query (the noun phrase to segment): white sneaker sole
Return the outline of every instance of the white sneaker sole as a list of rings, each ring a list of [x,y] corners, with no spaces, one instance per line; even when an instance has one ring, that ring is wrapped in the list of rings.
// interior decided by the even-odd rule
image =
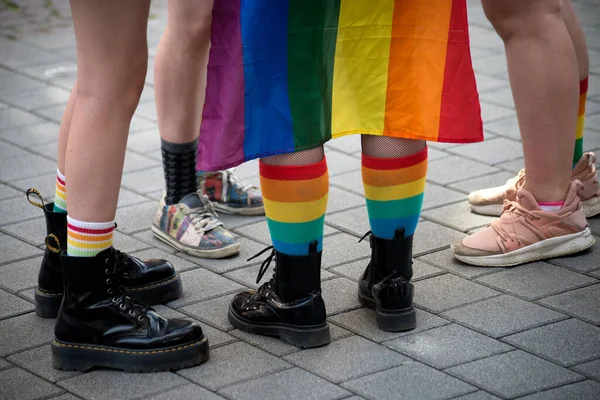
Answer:
[[[600,214],[600,196],[595,196],[587,200],[581,201],[582,209],[587,219]],[[496,217],[500,217],[503,209],[503,205],[496,204],[481,206],[471,205],[471,209],[473,213],[483,215]]]
[[[213,202],[213,205],[216,210],[223,213],[228,214],[246,216],[256,216],[265,214],[264,206],[249,207],[234,207],[228,206],[224,204],[216,202]]]
[[[217,259],[223,258],[237,254],[240,252],[240,244],[236,243],[223,248],[210,250],[201,250],[189,247],[182,244],[152,224],[152,230],[155,236],[160,240],[166,243],[172,247],[180,251],[193,256],[202,258]]]
[[[469,256],[459,255],[455,253],[454,244],[451,249],[457,259],[467,264],[484,267],[509,267],[535,261],[553,258],[567,255],[579,252],[590,248],[596,241],[587,227],[584,231],[573,234],[547,239],[514,251],[509,253],[486,256]]]

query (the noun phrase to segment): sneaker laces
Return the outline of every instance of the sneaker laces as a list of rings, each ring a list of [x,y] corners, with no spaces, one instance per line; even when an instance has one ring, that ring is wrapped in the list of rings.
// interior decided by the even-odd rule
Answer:
[[[505,200],[503,206],[503,213],[501,219],[492,222],[491,226],[496,232],[504,243],[516,240],[520,246],[522,242],[517,230],[517,223],[519,223],[523,217],[527,220],[539,220],[540,218],[515,201]],[[511,222],[512,232],[506,229],[504,225],[499,222],[503,219],[507,219]]]
[[[112,270],[108,267],[105,272],[110,277],[106,279],[106,283],[110,286],[106,293],[113,296],[111,300],[115,305],[119,306],[121,310],[126,311],[133,317],[137,317],[138,321],[142,321],[151,307],[134,299],[126,294],[125,288],[121,285],[121,277],[132,257],[118,250],[114,250],[114,253],[110,255],[106,258],[106,263],[114,265],[113,266]]]
[[[209,200],[208,196],[198,194],[204,201],[204,207],[190,208],[186,215],[189,216],[193,226],[198,230],[202,229],[206,230],[207,226],[211,225],[210,230],[223,224],[217,220],[218,216],[211,201]]]
[[[223,175],[223,179],[227,181],[230,187],[234,187],[242,193],[246,194],[253,189],[258,189],[255,185],[247,183],[242,183],[234,174],[235,168],[230,168],[222,171]]]

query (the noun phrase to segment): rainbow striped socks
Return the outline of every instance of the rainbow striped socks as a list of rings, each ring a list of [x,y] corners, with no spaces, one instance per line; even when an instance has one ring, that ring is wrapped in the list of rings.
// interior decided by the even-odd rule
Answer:
[[[573,165],[575,165],[583,155],[583,142],[585,119],[585,113],[587,96],[588,86],[588,77],[580,81],[580,92],[578,114],[575,148],[574,152]]]
[[[317,251],[322,251],[322,244],[324,224],[324,217],[327,205],[329,185],[326,158],[315,164],[300,166],[274,166],[260,162],[260,179],[266,216],[273,245],[277,251],[287,255],[303,256],[309,254],[309,245],[317,241]]]
[[[93,257],[112,246],[113,240],[114,222],[98,223],[82,222],[67,216],[67,253],[69,256],[82,257]]]
[[[61,173],[59,169],[57,168],[56,182],[55,197],[53,208],[53,212],[63,213],[67,213],[66,187],[65,176]]]
[[[421,151],[408,157],[396,158],[377,158],[362,154],[362,174],[368,213],[372,232],[375,237],[386,239],[393,239],[397,228],[404,228],[405,236],[413,235],[418,222],[422,205],[425,186],[427,167],[427,146]]]

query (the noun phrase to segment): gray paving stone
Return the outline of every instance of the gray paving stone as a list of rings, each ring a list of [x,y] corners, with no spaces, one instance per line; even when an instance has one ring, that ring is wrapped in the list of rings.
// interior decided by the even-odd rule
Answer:
[[[115,220],[118,225],[118,230],[124,233],[131,233],[143,230],[149,228],[152,224],[153,218],[158,206],[157,202],[151,201],[126,207],[118,208]]]
[[[145,170],[152,167],[161,166],[162,168],[161,162],[143,155],[141,155],[131,151],[126,152],[126,156],[124,164],[124,173],[130,173],[136,171]]]
[[[25,313],[34,310],[35,308],[33,304],[27,301],[22,299],[17,296],[0,289],[0,304],[2,304],[2,308],[0,308],[0,320],[11,316]]]
[[[152,102],[144,102],[139,104],[136,110],[135,115],[152,122],[157,122],[158,119],[157,114],[156,105]]]
[[[596,380],[600,382],[600,359],[572,367],[573,370]]]
[[[171,307],[178,308],[199,301],[245,289],[244,287],[226,278],[220,276],[210,271],[200,268],[181,273],[181,278],[184,283],[184,290],[181,298],[167,304]]]
[[[36,348],[20,353],[14,355],[8,358],[13,363],[51,382],[55,382],[73,377],[82,374],[74,371],[63,371],[56,369],[52,366],[52,359],[51,346],[49,345]]]
[[[3,100],[10,102],[14,96],[17,96],[22,93],[29,93],[44,89],[46,85],[40,82],[10,71],[2,69],[3,73],[0,77],[0,94]]]
[[[188,383],[186,380],[175,374],[167,372],[155,373],[133,374],[126,374],[118,371],[100,370],[96,370],[91,372],[67,379],[57,384],[70,392],[87,399],[117,399],[144,398],[148,395],[174,387]]]
[[[499,290],[507,292],[531,300],[559,293],[598,282],[597,280],[544,262],[536,262],[505,270],[476,279],[477,281],[493,287]]]
[[[508,179],[514,178],[515,174],[504,171],[494,173],[472,179],[468,179],[451,184],[449,187],[463,192],[467,194],[477,190],[495,187],[504,185]]]
[[[499,106],[491,104],[481,101],[481,109],[482,119],[484,123],[488,123],[497,120],[508,118],[516,118],[516,113],[514,110]]]
[[[20,190],[20,197],[24,200],[23,196],[27,189],[32,188],[36,188],[42,195],[45,201],[51,202],[54,200],[56,177],[56,164],[53,168],[42,172],[44,174],[38,176],[16,180],[11,182],[11,185]]]
[[[152,249],[142,250],[143,251],[129,253],[131,255],[144,260],[153,259],[165,259],[172,263],[175,268],[178,272],[181,272],[197,268],[199,266],[182,258],[165,252],[159,249],[151,248]]]
[[[18,109],[12,108],[7,108],[0,110],[0,131],[25,126],[33,125],[45,122],[45,120],[41,118],[30,113],[25,112]]]
[[[17,399],[21,400],[36,399],[59,394],[63,391],[56,386],[51,384],[20,368],[12,368],[7,370],[0,372],[0,398],[7,399]]]
[[[4,265],[0,266],[0,286],[12,292],[16,292],[37,285],[37,279],[42,257],[33,258],[14,263]]]
[[[145,397],[145,399],[152,400],[171,400],[175,399],[180,400],[195,400],[199,399],[206,400],[215,400],[224,399],[224,398],[197,385],[192,384],[188,384],[181,387],[175,388],[159,394],[153,395],[149,397]]]
[[[269,255],[269,251],[259,258],[248,261],[247,260],[265,248],[264,245],[245,238],[238,238],[238,242],[240,243],[240,253],[233,256],[221,259],[203,259],[185,254],[181,254],[181,257],[203,266],[204,267],[220,274],[249,265],[260,263]]]
[[[2,200],[15,197],[22,195],[23,194],[19,191],[3,184],[0,184],[0,200]]]
[[[162,166],[155,167],[143,170],[124,174],[122,180],[122,185],[127,188],[140,193],[146,193],[163,189],[165,184]]]
[[[10,368],[14,365],[3,359],[5,358],[0,358],[0,370],[4,370],[5,369]]]
[[[521,351],[517,351],[501,354],[448,369],[447,372],[503,398],[511,398],[525,395],[542,390],[573,382],[581,379],[581,375]]]
[[[495,78],[490,76],[480,75],[482,74],[476,76],[478,90],[482,92],[487,91],[493,91],[504,88],[508,83],[504,80],[499,78]]]
[[[363,274],[370,259],[363,260],[342,265],[329,270],[357,282]],[[413,260],[413,274],[412,281],[416,281],[444,273],[438,268],[437,268],[418,260]]]
[[[570,319],[523,332],[504,338],[505,341],[515,346],[564,366],[569,366],[600,358],[600,328],[575,319]]]
[[[331,215],[326,215],[325,220],[326,224],[343,231],[348,232],[356,236],[361,237],[370,230],[370,226],[366,206],[352,209]]]
[[[48,52],[43,51],[34,47],[19,42],[0,38],[0,51],[3,55],[1,63],[8,67],[18,69],[29,66],[47,64],[54,62],[60,61],[59,57]]]
[[[238,400],[253,400],[260,398],[275,400],[287,400],[295,398],[301,398],[319,400],[341,399],[347,397],[350,393],[345,390],[299,368],[293,368],[226,388],[219,392],[231,399]]]
[[[344,383],[343,386],[368,398],[375,398],[383,400],[412,399],[446,399],[476,390],[472,386],[448,375],[419,363],[413,362],[381,372]]]
[[[539,301],[539,303],[564,313],[578,318],[596,325],[600,325],[600,285],[594,285],[583,288],[574,290],[546,298]]]
[[[258,222],[265,221],[265,215],[253,216],[247,216],[219,213],[219,220],[223,223],[226,228],[231,229],[235,229],[247,225],[253,224]]]
[[[463,194],[447,188],[428,182],[426,185],[424,195],[424,199],[422,207],[423,210],[427,210],[433,208],[463,200],[464,196]]]
[[[515,160],[506,162],[501,164],[496,165],[501,169],[514,173],[512,174],[517,174],[518,172],[524,168],[524,158],[520,158]]]
[[[322,282],[322,293],[328,316],[337,314],[361,307],[357,297],[357,284],[345,278],[336,278]]]
[[[422,280],[414,283],[415,293],[415,303],[419,306],[431,312],[438,313],[495,296],[500,295],[496,291],[477,284],[451,274],[446,274]]]
[[[480,99],[485,100],[486,103],[495,104],[510,109],[514,109],[514,102],[511,87],[505,87],[497,90],[485,92],[480,95]]]
[[[10,224],[2,226],[2,230],[14,237],[26,242],[34,246],[39,247],[44,245],[46,236],[45,219],[41,217]],[[10,208],[24,209],[30,212],[35,212],[35,210],[30,210],[25,207],[23,199],[20,196],[14,200],[14,204],[9,204]],[[32,208],[29,203],[25,203],[31,208]]]
[[[449,150],[448,152],[487,164],[493,165],[516,159],[517,158],[522,157],[522,148],[521,144],[513,140],[502,138],[495,138],[495,139],[467,145],[455,147]]]
[[[492,75],[499,74],[507,72],[506,58],[503,54],[501,55],[497,55],[492,57],[488,57],[483,59],[473,60],[473,67],[475,71],[479,74],[483,74]],[[475,45],[478,43],[476,38],[473,43]],[[488,48],[487,43],[486,44],[485,48]],[[489,32],[486,32],[488,35],[489,37]]]
[[[370,256],[370,248],[367,240],[365,240],[359,243],[357,238],[347,234],[343,233],[324,238],[323,243],[322,268],[328,268],[361,258]]]
[[[34,154],[28,154],[18,158],[10,160],[4,160],[0,161],[0,179],[6,181],[14,181],[25,178],[29,178],[56,170],[56,163],[41,156]]]
[[[52,106],[59,104],[65,107],[70,95],[70,92],[66,90],[50,86],[46,86],[40,90],[24,93],[11,95],[9,99],[10,103],[20,108],[31,111],[37,108],[40,108]]]
[[[229,331],[233,329],[233,327],[230,323],[227,316],[230,303],[234,295],[230,294],[213,299],[193,304],[189,306],[180,308],[181,312],[188,314],[201,321],[216,327],[221,330],[225,331]]]
[[[166,253],[175,254],[176,250],[167,244],[163,242],[156,238],[152,231],[149,229],[144,231],[136,233],[137,234],[132,235],[133,238],[148,245],[158,249]]]
[[[114,231],[113,236],[113,246],[117,249],[124,252],[129,253],[142,250],[148,248],[148,245],[145,243],[135,239],[121,232]]]
[[[445,227],[430,221],[423,221],[425,222],[420,222],[415,233],[415,237],[413,247],[413,256],[417,257],[426,253],[434,252],[448,247],[452,244],[467,236],[465,234],[456,230]]]
[[[384,347],[357,336],[347,338],[336,341],[327,346],[315,349],[311,349],[285,356],[284,359],[300,367],[335,383],[342,382],[389,368],[407,362],[407,358]]]
[[[50,319],[43,319],[36,316],[34,312],[4,320],[0,320],[0,356],[14,353],[31,347],[50,342],[54,334],[54,320]]]
[[[453,256],[453,252],[449,249],[424,255],[418,259],[428,263],[459,276],[469,279],[491,274],[503,270],[499,268],[483,268],[470,266],[459,261]]]
[[[507,335],[536,327],[545,324],[563,319],[564,315],[529,302],[524,301],[511,296],[503,295],[442,313],[441,316],[457,322],[467,327],[479,331],[495,338]]]
[[[263,278],[260,283],[257,284],[256,281],[261,264],[257,264],[244,268],[238,269],[224,274],[222,275],[237,282],[245,286],[255,289],[268,280],[272,276],[270,272],[267,272]],[[321,281],[328,280],[339,276],[324,269],[321,269]]]
[[[600,383],[589,380],[580,382],[541,392],[521,398],[524,400],[561,400],[566,399],[589,400],[595,400],[600,398]]]
[[[549,260],[550,263],[571,269],[580,272],[588,272],[594,270],[600,269],[600,243],[597,242],[592,246],[590,250],[574,255]]]
[[[65,393],[65,394],[57,396],[58,397],[52,397],[52,400],[77,400],[81,399],[81,398],[69,393]]]
[[[42,254],[41,250],[37,248],[4,234],[0,234],[0,264],[5,263],[11,261]]]
[[[300,351],[300,349],[292,345],[285,343],[277,338],[247,333],[236,329],[229,332],[232,336],[240,339],[249,344],[259,348],[272,354],[279,357],[295,352]]]
[[[469,160],[456,156],[451,156],[442,159],[430,162],[428,168],[428,174],[427,179],[432,182],[444,185],[462,180],[476,177],[499,171],[498,169],[478,162]]]
[[[178,374],[211,390],[217,390],[236,383],[243,380],[247,380],[288,368],[290,364],[268,353],[242,342],[237,342],[226,346],[220,347],[212,351],[210,359],[204,364],[197,367],[179,371]]]
[[[351,171],[360,170],[361,166],[360,160],[342,153],[335,151],[328,151],[326,155],[328,167],[328,172],[330,177],[331,177]]]
[[[401,337],[384,343],[387,346],[437,369],[442,369],[512,350],[511,346],[455,324],[453,324]]]
[[[154,151],[160,151],[161,145],[160,137],[159,133],[157,129],[148,130],[134,133],[129,136],[127,146],[128,150],[133,150],[140,153],[148,153]]]
[[[440,223],[451,228],[465,232],[475,228],[485,226],[492,222],[495,218],[472,213],[467,201],[462,202],[445,206],[422,212],[422,217],[425,219]]]
[[[326,213],[333,213],[365,204],[364,196],[355,194],[350,192],[346,190],[340,189],[336,187],[330,187],[329,191],[327,209]]]
[[[4,160],[8,160],[25,156],[26,154],[31,154],[21,148],[7,142],[0,141],[0,159]]]
[[[366,308],[359,309],[330,317],[331,321],[370,340],[377,342],[381,342],[393,339],[398,337],[412,334],[432,328],[441,326],[449,323],[448,321],[418,308],[416,308],[416,313],[417,325],[415,329],[411,331],[401,332],[386,332],[379,329],[376,324],[374,311]]]
[[[353,192],[358,195],[364,195],[364,189],[362,179],[362,174],[360,170],[334,176],[330,178],[330,185],[339,187]]]
[[[478,392],[471,393],[466,395],[453,398],[453,400],[499,400],[499,398],[488,393],[483,391],[476,391]]]
[[[5,212],[5,217],[0,224],[4,226],[5,225],[12,224],[36,217],[43,217],[43,213],[41,209],[33,206],[25,199],[25,195],[21,194],[20,196],[10,199],[0,201],[0,206]],[[31,240],[32,243],[39,243],[39,237],[35,240]],[[42,228],[44,232],[46,230]]]

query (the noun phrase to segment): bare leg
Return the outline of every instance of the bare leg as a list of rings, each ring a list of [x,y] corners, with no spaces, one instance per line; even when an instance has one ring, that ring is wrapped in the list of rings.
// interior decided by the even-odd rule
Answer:
[[[572,151],[575,135],[579,94],[577,61],[574,46],[562,16],[560,0],[506,0],[502,1],[482,0],[488,18],[505,43],[509,75],[522,138],[527,176],[525,187],[530,190],[538,201],[550,202],[563,200],[571,181]]]
[[[572,41],[576,53],[579,75],[579,79],[582,80],[588,77],[589,73],[589,59],[587,43],[581,25],[573,7],[571,0],[562,0],[562,6],[561,11],[563,19]]]

